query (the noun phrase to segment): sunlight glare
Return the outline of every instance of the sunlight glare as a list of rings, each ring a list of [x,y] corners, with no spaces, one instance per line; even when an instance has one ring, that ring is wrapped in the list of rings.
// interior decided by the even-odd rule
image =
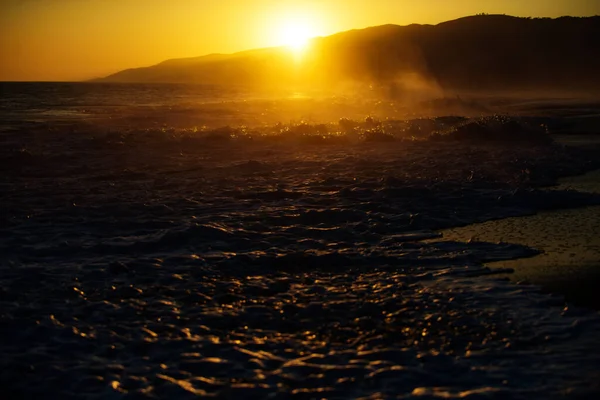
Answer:
[[[276,33],[279,40],[280,45],[286,46],[298,54],[304,52],[312,38],[318,35],[318,32],[314,22],[314,18],[310,18],[310,15],[303,14],[289,15],[284,14],[279,16],[279,23],[276,29]]]
[[[295,21],[286,24],[282,27],[281,36],[283,44],[291,48],[296,51],[300,51],[304,49],[307,45],[312,35],[312,33],[309,26],[298,23]]]

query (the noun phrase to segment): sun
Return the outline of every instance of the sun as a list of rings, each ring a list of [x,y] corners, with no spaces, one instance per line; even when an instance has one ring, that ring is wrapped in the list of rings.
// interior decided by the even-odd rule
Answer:
[[[282,13],[278,15],[277,22],[273,33],[277,39],[278,45],[286,46],[298,54],[304,52],[313,37],[318,36],[319,33],[314,16],[307,13]]]
[[[298,52],[304,50],[307,46],[310,40],[314,35],[314,32],[311,28],[311,26],[301,21],[294,21],[292,20],[282,24],[280,34],[282,44]]]
[[[327,21],[325,18],[325,13],[318,9],[307,5],[308,2],[303,1],[301,7],[299,1],[296,7],[291,6],[290,2],[278,1],[279,4],[261,15],[262,26],[260,26],[261,35],[264,35],[264,43],[274,47],[286,47],[294,56],[298,60],[302,59],[309,51],[314,38],[320,37],[327,33]]]

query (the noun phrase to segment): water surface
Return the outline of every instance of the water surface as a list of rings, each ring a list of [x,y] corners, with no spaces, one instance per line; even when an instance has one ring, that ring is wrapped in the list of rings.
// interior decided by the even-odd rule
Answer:
[[[396,112],[393,103],[355,98],[250,100],[251,96],[210,92],[215,88],[27,84],[12,86],[10,97],[3,83],[0,159],[0,277],[0,388],[14,398],[186,398],[213,396],[219,398],[401,398],[544,399],[598,394],[600,315],[590,310],[567,308],[535,288],[497,279],[484,262],[530,256],[533,251],[523,245],[441,240],[435,230],[551,209],[600,204],[598,195],[541,187],[563,176],[587,170],[597,160],[584,150],[532,144],[508,145],[450,141],[428,136],[431,131],[466,122],[465,117],[400,121],[365,118],[372,110]],[[491,118],[478,130],[492,134],[502,118]],[[595,226],[581,223],[582,241]],[[518,222],[506,229],[510,235],[520,227]],[[346,115],[358,121],[337,120]],[[291,124],[287,118],[303,118]]]

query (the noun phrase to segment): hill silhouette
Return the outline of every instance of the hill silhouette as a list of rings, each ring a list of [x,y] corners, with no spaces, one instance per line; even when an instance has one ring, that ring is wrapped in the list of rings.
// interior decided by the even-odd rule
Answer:
[[[310,48],[301,59],[284,47],[253,50],[228,55],[216,54],[201,57],[169,60],[150,67],[125,70],[98,80],[108,82],[148,82],[228,84],[282,86],[289,84],[326,85],[355,81],[382,84],[390,84],[418,77],[444,88],[472,90],[551,89],[581,89],[600,88],[600,17],[523,18],[501,15],[476,15],[434,25],[411,25],[407,26],[387,25],[343,32],[330,36],[313,39]]]

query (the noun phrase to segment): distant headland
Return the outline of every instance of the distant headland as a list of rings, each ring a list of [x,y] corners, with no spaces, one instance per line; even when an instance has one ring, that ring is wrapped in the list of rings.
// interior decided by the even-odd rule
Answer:
[[[344,32],[325,37],[314,38],[304,54],[299,55],[284,47],[259,49],[230,54],[215,54],[192,58],[172,59],[150,67],[128,69],[93,81],[100,82],[185,83],[253,85],[311,84],[316,86],[355,81],[388,84],[416,76],[436,82],[440,87],[466,90],[525,89],[581,89],[600,88],[600,17],[521,18],[503,15],[485,15],[481,14],[432,25],[386,25]]]

